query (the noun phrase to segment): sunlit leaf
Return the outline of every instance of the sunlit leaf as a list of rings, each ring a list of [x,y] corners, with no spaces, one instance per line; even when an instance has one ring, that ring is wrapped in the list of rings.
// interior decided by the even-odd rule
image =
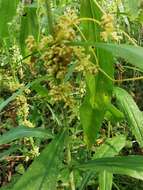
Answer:
[[[129,126],[130,127],[133,134],[134,136],[135,134],[136,139],[142,148],[143,146],[143,117],[142,113],[139,109],[137,105],[130,94],[126,91],[123,89],[117,87],[115,90],[114,90],[117,102],[117,103],[119,107],[124,113],[128,122]]]

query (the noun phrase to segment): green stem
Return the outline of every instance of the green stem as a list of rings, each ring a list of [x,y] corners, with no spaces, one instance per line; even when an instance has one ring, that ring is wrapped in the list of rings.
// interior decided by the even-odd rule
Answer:
[[[71,190],[76,190],[74,180],[74,175],[73,171],[71,171],[69,177],[69,186]],[[68,141],[67,150],[67,161],[68,165],[70,165],[72,160],[70,148],[70,145]]]
[[[47,12],[48,24],[48,29],[50,34],[53,35],[53,22],[52,11],[51,4],[51,0],[45,0],[46,8]]]

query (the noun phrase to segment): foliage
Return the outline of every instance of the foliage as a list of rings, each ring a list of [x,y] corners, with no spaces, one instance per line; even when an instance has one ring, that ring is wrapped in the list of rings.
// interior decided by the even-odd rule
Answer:
[[[75,190],[92,189],[109,190],[122,187],[118,179],[128,178],[135,183],[139,180],[143,180],[143,159],[142,155],[143,139],[143,114],[138,106],[138,102],[133,92],[132,86],[142,79],[143,65],[143,51],[141,38],[142,34],[142,0],[127,1],[89,0],[72,1],[58,0],[28,0],[20,1],[0,0],[0,13],[1,17],[0,40],[0,128],[1,135],[0,144],[1,151],[0,156],[1,167],[0,180],[1,189],[17,190],[21,189],[32,190],[45,190],[68,189]],[[106,6],[109,2],[110,6]]]

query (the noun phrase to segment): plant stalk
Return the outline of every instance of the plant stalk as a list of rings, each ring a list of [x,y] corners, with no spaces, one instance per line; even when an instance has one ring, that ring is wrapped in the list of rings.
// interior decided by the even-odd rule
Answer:
[[[48,26],[49,34],[52,35],[53,35],[53,20],[52,13],[51,0],[45,0],[46,9],[47,13],[48,22]]]
[[[71,190],[76,190],[74,180],[74,175],[73,171],[71,171],[69,177],[69,186]],[[67,162],[69,166],[71,163],[72,157],[71,156],[70,145],[68,141],[67,150]]]

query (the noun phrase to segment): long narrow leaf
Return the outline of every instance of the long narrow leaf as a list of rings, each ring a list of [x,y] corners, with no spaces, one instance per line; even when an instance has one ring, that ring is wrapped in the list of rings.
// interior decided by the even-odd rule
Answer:
[[[0,138],[0,145],[3,144],[5,144],[17,139],[19,139],[25,137],[31,137],[46,138],[53,138],[53,136],[46,130],[35,128],[19,127],[18,128],[14,128],[3,134]]]
[[[69,44],[71,45],[75,45],[86,46],[95,46],[98,50],[98,48],[101,49],[105,50],[111,53],[115,56],[123,58],[128,62],[135,66],[136,67],[140,68],[143,72],[143,47],[129,45],[123,44],[104,43],[90,42],[73,42]]]
[[[114,90],[117,102],[117,103],[119,107],[124,113],[129,124],[129,125],[131,128],[133,135],[135,135],[136,139],[142,148],[143,146],[143,117],[142,113],[139,109],[135,102],[130,94],[123,89],[117,87],[117,88]]]
[[[105,158],[101,158],[86,162],[86,163],[75,166],[76,169],[87,170],[99,172],[101,172],[105,170],[112,173],[117,174],[128,175],[135,178],[143,180],[143,156],[126,156],[122,157],[117,157]]]
[[[20,0],[0,0],[0,39],[1,41],[3,37],[8,37],[8,22],[12,21],[13,17],[16,13],[16,8],[19,1]]]
[[[13,190],[38,190],[55,190],[56,186],[56,181],[58,173],[59,165],[61,163],[61,159],[60,158],[62,154],[66,136],[66,131],[65,131],[60,134],[45,148],[41,154],[31,165],[26,173],[22,176],[18,182],[14,185]]]
[[[116,137],[111,138],[113,139],[108,139],[102,146],[98,148],[94,157],[95,158],[112,157],[116,155],[118,155],[119,151],[125,146],[126,140],[125,136],[118,136]],[[111,190],[112,188],[113,174],[111,172],[104,170],[104,171],[99,173],[99,186],[100,190]]]
[[[118,155],[119,151],[125,146],[126,140],[125,136],[119,135],[121,136],[114,137],[111,139],[107,139],[105,143],[98,148],[97,149],[95,155],[93,155],[93,157],[94,159],[106,157],[114,157],[112,156]],[[99,173],[99,185],[101,190],[110,190],[112,186],[112,181],[113,175],[112,173],[105,170],[104,170]],[[80,190],[84,190],[86,185],[91,178],[95,175],[94,172],[88,172],[84,178],[83,179],[81,183],[81,185]]]

